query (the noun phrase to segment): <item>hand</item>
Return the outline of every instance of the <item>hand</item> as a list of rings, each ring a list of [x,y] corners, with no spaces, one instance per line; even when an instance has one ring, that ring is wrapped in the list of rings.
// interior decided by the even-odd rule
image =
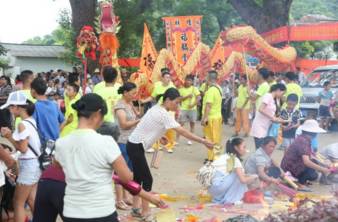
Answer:
[[[330,174],[331,172],[331,168],[324,168],[322,171],[322,173],[326,175],[326,176]]]
[[[202,126],[207,126],[208,119],[206,118],[202,118],[201,123]]]
[[[283,178],[286,176],[284,172],[281,172],[281,173],[280,177]]]
[[[191,109],[196,105],[193,104],[191,104],[187,107],[189,107],[189,109]]]
[[[216,144],[208,140],[205,139],[204,138],[202,143],[209,149],[212,149],[215,145]]]
[[[260,177],[256,174],[253,174],[249,176],[254,180],[254,179],[258,179]]]
[[[15,183],[17,175],[15,173],[12,169],[10,169],[5,172],[5,173],[9,180],[13,183]]]
[[[270,178],[269,182],[275,184],[279,184],[280,183],[279,179],[271,178]]]
[[[163,136],[162,138],[161,136],[160,143],[163,145],[167,145],[169,141],[167,137]]]
[[[185,98],[189,99],[193,97],[193,95],[191,94],[189,95]]]
[[[2,127],[1,130],[1,135],[6,138],[7,138],[11,137],[12,133],[12,131],[7,127]]]

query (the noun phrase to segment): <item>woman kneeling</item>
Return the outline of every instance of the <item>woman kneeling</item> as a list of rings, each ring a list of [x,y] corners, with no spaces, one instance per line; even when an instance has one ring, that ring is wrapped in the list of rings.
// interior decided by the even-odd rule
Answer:
[[[241,157],[245,155],[246,151],[246,147],[243,139],[239,138],[233,138],[228,141],[226,147],[226,153],[218,158],[218,159],[211,164],[215,167],[215,173],[213,177],[211,185],[208,190],[212,197],[214,203],[222,204],[229,203],[234,203],[239,201],[243,198],[244,194],[248,189],[246,185],[253,182],[259,177],[256,175],[246,175],[243,169],[241,162]]]

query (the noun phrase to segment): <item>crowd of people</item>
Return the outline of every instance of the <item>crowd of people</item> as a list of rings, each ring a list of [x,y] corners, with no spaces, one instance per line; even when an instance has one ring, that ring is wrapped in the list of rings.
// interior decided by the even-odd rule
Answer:
[[[166,68],[161,69],[161,80],[155,83],[150,98],[137,99],[137,86],[129,80],[129,73],[125,70],[119,71],[112,67],[103,67],[90,76],[86,89],[82,87],[83,76],[80,68],[76,68],[70,73],[59,70],[35,74],[29,70],[23,70],[14,83],[6,76],[0,77],[0,124],[1,128],[0,147],[1,170],[0,183],[3,190],[2,201],[8,217],[14,216],[14,222],[24,222],[26,218],[26,208],[28,204],[34,222],[55,222],[59,215],[64,221],[109,222],[118,221],[117,210],[130,210],[132,216],[142,221],[155,221],[149,206],[150,202],[159,207],[166,207],[159,197],[152,194],[153,178],[146,157],[146,153],[154,153],[164,148],[171,154],[180,141],[179,136],[187,137],[187,144],[199,143],[204,145],[207,149],[205,164],[214,166],[215,170],[208,187],[215,203],[234,203],[240,201],[250,185],[259,180],[269,184],[278,184],[288,170],[299,181],[302,190],[309,191],[307,183],[317,179],[319,171],[324,179],[334,170],[328,165],[322,164],[312,158],[313,154],[318,148],[317,134],[325,132],[314,118],[308,117],[304,122],[299,107],[302,90],[297,81],[298,77],[294,72],[287,72],[283,78],[264,68],[258,69],[259,77],[258,84],[251,83],[246,75],[234,75],[224,83],[218,85],[218,73],[212,70],[208,72],[206,80],[197,84],[195,75],[187,75],[183,86],[178,88],[172,83],[170,70]],[[329,111],[327,107],[333,98],[330,93],[329,83],[324,83],[324,91],[320,94],[321,102],[319,113],[325,128],[325,118]],[[226,147],[222,147],[223,125],[230,124],[230,118],[234,119],[234,136],[228,140]],[[252,136],[257,151],[250,154],[246,161],[241,161],[247,152],[245,142],[240,136],[242,129],[245,137]],[[285,151],[281,166],[270,157],[278,145]],[[200,118],[204,137],[196,136],[195,131],[196,122]],[[42,157],[53,156],[53,163],[45,165]],[[12,204],[9,192],[10,188],[15,189]],[[184,128],[185,123],[189,123],[189,130]]]

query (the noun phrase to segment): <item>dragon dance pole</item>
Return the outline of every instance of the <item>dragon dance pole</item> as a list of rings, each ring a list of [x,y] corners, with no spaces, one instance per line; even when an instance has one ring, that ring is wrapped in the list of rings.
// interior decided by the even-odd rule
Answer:
[[[87,67],[87,58],[84,58],[82,62],[83,62],[84,67],[83,71],[84,69],[84,75],[83,86],[83,90],[82,92],[84,96],[86,94],[87,80],[87,74],[88,76]]]

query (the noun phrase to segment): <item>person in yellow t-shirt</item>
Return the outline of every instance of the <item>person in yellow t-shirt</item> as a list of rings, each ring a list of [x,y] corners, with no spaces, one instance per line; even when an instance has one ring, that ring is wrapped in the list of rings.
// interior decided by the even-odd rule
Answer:
[[[77,113],[75,109],[71,106],[81,98],[81,95],[79,98],[79,86],[73,83],[72,84],[68,84],[66,90],[66,94],[69,99],[68,106],[66,106],[65,118],[66,120],[62,126],[61,128],[61,132],[60,137],[63,137],[69,134],[77,128],[78,124],[78,118]]]
[[[204,128],[203,128],[206,139],[214,143],[215,147],[212,149],[208,150],[208,156],[207,161],[213,161],[217,156],[221,154],[220,151],[221,142],[222,126],[222,114],[221,110],[222,106],[222,92],[221,88],[217,83],[218,75],[216,71],[209,71],[208,76],[208,88],[205,94],[203,99],[202,118],[201,123]]]
[[[176,88],[174,84],[172,83],[171,79],[170,70],[167,68],[162,68],[161,71],[161,81],[155,82],[153,90],[151,96],[145,99],[141,100],[142,105],[152,101],[156,101],[160,95],[163,95],[167,89],[172,88]],[[166,146],[165,146],[167,150],[169,153],[173,153],[173,149],[176,143],[176,134],[174,130],[171,129],[167,131],[166,135],[165,135],[168,140],[168,142]],[[154,147],[147,150],[146,151],[146,152],[151,153],[155,151],[155,149],[160,149],[160,143],[158,142],[152,146]],[[160,104],[164,101],[161,97],[158,101]],[[175,116],[175,112],[171,112],[172,115]]]
[[[300,105],[300,101],[303,95],[303,92],[301,87],[297,82],[298,77],[297,76],[294,72],[287,72],[285,76],[286,84],[286,92],[284,96],[284,101],[286,101],[286,98],[291,94],[295,94],[297,95],[299,99],[297,105],[296,104],[296,109],[299,109]],[[284,103],[283,106],[284,109],[286,107],[286,103]]]
[[[31,93],[31,83],[33,82],[34,78],[34,73],[30,70],[24,70],[20,73],[20,77],[19,77],[22,82],[22,88],[20,91],[24,93],[26,95],[27,99],[33,103],[37,102],[36,101],[35,97],[34,99]],[[21,118],[19,117],[18,116],[15,120],[15,126],[19,126],[17,125],[21,122]]]
[[[69,84],[74,84],[78,86],[79,86],[79,90],[74,99],[77,101],[78,100],[81,98],[83,91],[82,93],[81,85],[80,81],[79,74],[75,73],[70,73],[67,80],[68,80],[68,84],[71,85]],[[69,107],[70,98],[68,96],[66,92],[64,94],[64,101],[65,107]]]
[[[270,89],[270,86],[268,82],[267,81],[269,78],[269,70],[265,68],[261,68],[258,70],[259,76],[259,83],[260,83],[258,88],[254,95],[253,96],[252,98],[255,102],[255,106],[257,110],[260,106],[262,98],[265,94],[269,93]]]
[[[184,87],[180,88],[179,92],[182,98],[181,105],[179,120],[179,122],[183,127],[186,122],[189,122],[190,126],[190,132],[194,133],[195,125],[195,124],[197,120],[197,105],[200,99],[200,91],[194,86],[193,85],[194,76],[192,75],[188,75],[185,79]],[[188,145],[192,145],[192,141],[187,141]],[[177,137],[178,141],[179,137]]]
[[[106,84],[105,81],[102,81],[98,83],[94,86],[93,91],[93,93],[95,93],[101,89],[104,88]],[[117,89],[122,86],[121,85],[121,84],[116,81],[115,80],[115,84],[114,84]],[[102,70],[103,72],[103,69]]]
[[[203,82],[199,87],[200,94],[201,98],[200,102],[198,106],[198,120],[201,120],[202,116],[203,100],[204,95],[206,91],[208,88],[207,82]]]
[[[119,135],[119,131],[118,126],[115,122],[114,115],[114,107],[117,102],[121,97],[118,93],[118,91],[119,85],[116,85],[115,83],[118,75],[118,71],[114,68],[110,66],[104,66],[102,72],[104,80],[104,86],[98,89],[95,89],[94,92],[95,93],[101,96],[106,103],[107,107],[107,113],[104,117],[104,121],[100,128],[96,131],[99,133],[104,135],[108,135],[112,136],[117,142]]]
[[[238,136],[240,132],[242,127],[245,134],[245,137],[247,137],[250,131],[249,113],[251,108],[250,96],[249,95],[249,90],[247,82],[247,77],[248,76],[244,75],[240,77],[240,85],[237,90],[236,114],[235,132],[235,136]]]
[[[36,99],[33,98],[31,94],[31,83],[33,82],[34,78],[34,73],[30,70],[25,70],[20,73],[20,79],[22,82],[22,89],[19,91],[21,91],[26,95],[27,99],[34,103],[36,102]]]

